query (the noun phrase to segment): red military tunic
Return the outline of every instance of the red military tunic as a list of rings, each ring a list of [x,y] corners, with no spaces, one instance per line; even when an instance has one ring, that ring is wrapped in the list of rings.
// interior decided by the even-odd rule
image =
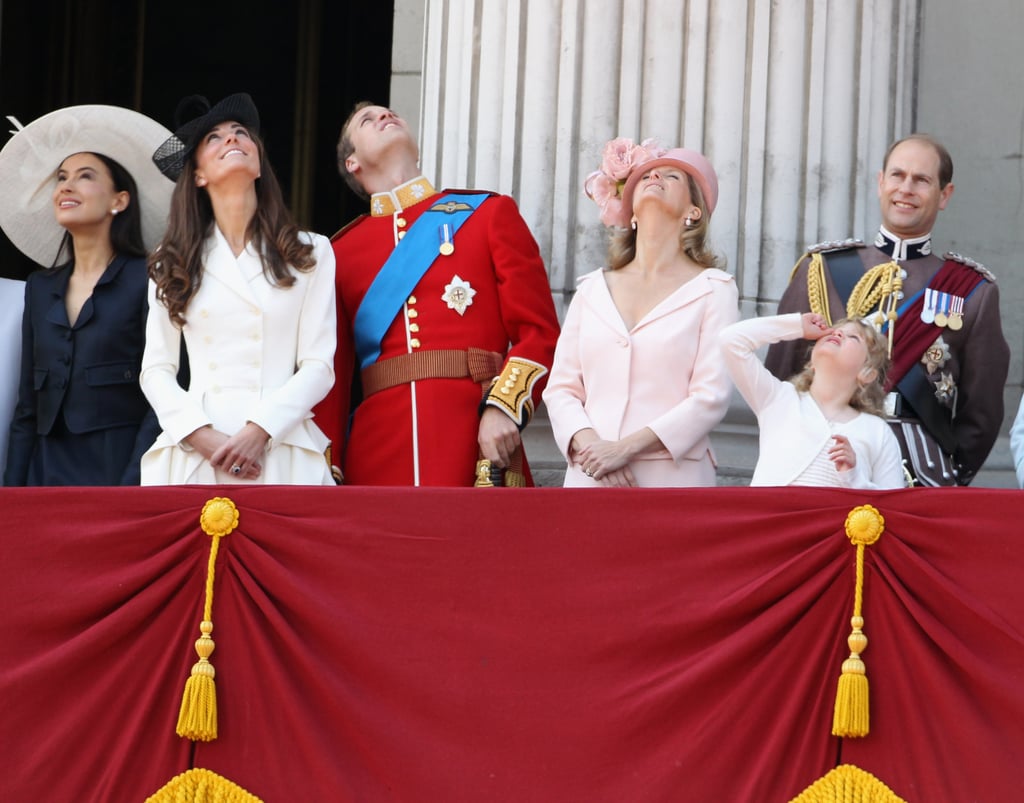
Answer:
[[[470,486],[474,483],[482,385],[469,377],[421,379],[392,386],[364,398],[354,412],[347,437],[345,431],[350,411],[349,378],[354,376],[355,358],[351,347],[353,322],[365,294],[400,238],[441,196],[422,177],[371,199],[371,215],[360,218],[334,237],[339,343],[335,361],[337,384],[330,397],[317,408],[317,421],[334,443],[335,461],[341,460],[346,484],[379,485]],[[495,195],[485,200],[455,234],[452,254],[438,256],[411,293],[382,338],[380,360],[428,350],[476,348],[543,366],[528,392],[533,405],[525,405],[523,423],[540,399],[559,329],[547,276],[537,245],[511,197]],[[444,240],[441,232],[432,247],[438,249]]]

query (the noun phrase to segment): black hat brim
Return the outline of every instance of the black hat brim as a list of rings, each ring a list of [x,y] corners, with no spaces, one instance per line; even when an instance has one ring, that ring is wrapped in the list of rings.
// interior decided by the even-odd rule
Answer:
[[[181,116],[183,109],[194,110],[186,121],[176,120],[177,127],[173,135],[164,142],[154,153],[152,159],[162,174],[175,181],[180,176],[186,161],[195,150],[202,136],[219,124],[228,121],[235,121],[243,125],[254,135],[258,135],[260,127],[259,113],[249,93],[236,93],[226,97],[213,106],[202,96],[189,96],[179,103],[176,118]],[[197,117],[195,111],[201,112]]]

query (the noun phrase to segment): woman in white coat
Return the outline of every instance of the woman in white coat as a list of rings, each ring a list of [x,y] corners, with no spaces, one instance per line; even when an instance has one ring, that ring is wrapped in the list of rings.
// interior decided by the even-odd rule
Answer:
[[[142,460],[142,484],[224,483],[333,484],[325,454],[327,439],[313,423],[311,409],[332,387],[336,330],[333,251],[325,237],[299,231],[287,211],[258,134],[260,117],[248,94],[236,94],[211,107],[204,98],[190,97],[179,105],[177,118],[187,120],[153,157],[163,172],[176,180],[167,234],[150,259],[151,299],[141,383],[164,431]],[[182,336],[187,348],[191,380],[187,391],[176,382]]]
[[[602,169],[587,179],[586,192],[602,206],[602,220],[613,228],[608,267],[583,276],[565,318],[544,398],[557,444],[567,460],[565,486],[710,486],[716,484],[716,464],[708,435],[726,413],[731,386],[717,348],[717,333],[737,318],[737,289],[731,276],[715,266],[719,262],[706,243],[708,224],[718,198],[718,179],[710,163],[698,152],[680,148],[664,151],[618,139],[607,145]]]

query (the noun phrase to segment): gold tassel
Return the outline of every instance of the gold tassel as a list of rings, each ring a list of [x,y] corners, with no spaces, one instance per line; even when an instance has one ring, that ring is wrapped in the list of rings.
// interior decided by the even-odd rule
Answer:
[[[869,731],[869,686],[865,665],[860,655],[867,646],[867,639],[862,632],[863,618],[855,615],[851,620],[853,631],[848,638],[848,645],[851,651],[850,657],[843,662],[835,704],[833,735],[858,737],[867,735]]]
[[[263,803],[260,799],[240,786],[209,770],[201,768],[193,768],[180,774],[151,796],[144,803],[219,803]]]
[[[863,632],[864,621],[862,617],[864,548],[878,540],[884,529],[884,519],[876,508],[868,504],[853,509],[848,515],[845,525],[846,534],[857,548],[854,611],[851,620],[852,631],[847,641],[852,654],[843,663],[836,696],[832,734],[841,737],[863,737],[869,733],[869,687],[866,668],[861,656],[867,646],[867,638]]]
[[[790,801],[790,803],[835,803],[840,800],[846,803],[906,803],[878,778],[854,765],[844,764],[831,770]]]
[[[196,741],[210,741],[217,738],[217,713],[215,677],[215,669],[208,659],[216,647],[211,635],[213,629],[212,610],[215,569],[220,539],[234,530],[239,520],[239,513],[233,502],[227,498],[217,497],[206,501],[199,520],[203,531],[212,537],[205,589],[204,618],[200,625],[201,637],[194,643],[199,659],[193,666],[185,685],[176,731],[179,736]]]
[[[186,682],[176,732],[180,736],[194,740],[209,741],[217,738],[217,718],[215,676],[215,669],[208,659],[216,646],[210,636],[213,626],[211,621],[203,621],[200,626],[202,636],[195,642],[195,648],[200,657],[199,661],[193,665],[190,676]]]

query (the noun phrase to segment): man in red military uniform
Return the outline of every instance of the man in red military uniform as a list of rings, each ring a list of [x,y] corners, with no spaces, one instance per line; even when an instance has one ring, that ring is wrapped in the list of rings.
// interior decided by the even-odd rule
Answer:
[[[337,386],[316,411],[318,422],[331,439],[347,485],[470,486],[474,484],[529,484],[529,472],[522,457],[521,429],[528,423],[545,384],[559,329],[547,275],[536,243],[511,198],[491,193],[460,190],[438,192],[418,170],[419,149],[405,121],[385,107],[361,102],[343,126],[338,148],[339,171],[356,193],[369,198],[371,210],[332,238],[337,261],[338,350],[335,359]],[[355,348],[342,347],[347,332]],[[354,395],[347,380],[358,376]]]

